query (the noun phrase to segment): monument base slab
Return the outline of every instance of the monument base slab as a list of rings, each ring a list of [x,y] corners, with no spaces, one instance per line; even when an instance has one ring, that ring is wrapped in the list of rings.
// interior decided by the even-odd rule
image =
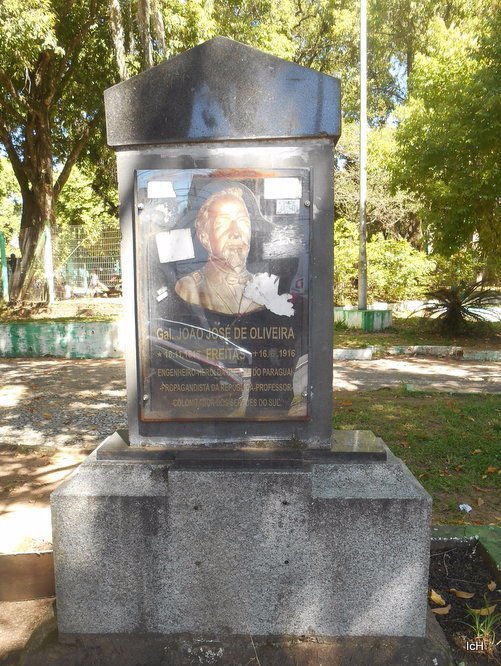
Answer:
[[[257,663],[268,666],[400,666],[454,666],[455,662],[445,637],[435,617],[429,612],[426,637],[422,638],[394,637],[346,637],[308,640],[300,637],[247,636],[208,637],[188,635],[132,635],[128,634],[60,636],[58,642],[29,644],[23,656],[23,666],[45,666],[49,664],[102,664],[108,666],[217,666],[247,666]]]
[[[207,636],[293,636],[307,642],[333,637],[366,636],[423,638],[426,633],[426,605],[430,539],[431,499],[400,460],[387,451],[387,459],[357,461],[356,452],[352,458],[284,459],[277,466],[268,456],[258,464],[220,461],[153,460],[99,459],[99,448],[51,496],[59,632],[65,635],[144,634]]]

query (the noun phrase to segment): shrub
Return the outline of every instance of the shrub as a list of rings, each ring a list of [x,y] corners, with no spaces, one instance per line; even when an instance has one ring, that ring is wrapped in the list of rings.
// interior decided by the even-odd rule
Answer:
[[[377,234],[370,239],[367,244],[368,278],[368,301],[382,301],[393,302],[402,300],[422,298],[431,286],[431,276],[436,263],[404,239],[385,239],[382,234]],[[358,236],[358,228],[356,224],[343,218],[335,221],[334,240],[334,303],[338,305],[357,302],[358,264],[359,243]]]
[[[469,321],[486,321],[493,312],[488,313],[489,308],[501,306],[501,293],[491,290],[486,290],[483,281],[467,285],[463,284],[449,287],[444,287],[427,293],[428,301],[422,309],[427,316],[435,316],[440,322],[443,332],[450,334],[459,334],[465,330]]]

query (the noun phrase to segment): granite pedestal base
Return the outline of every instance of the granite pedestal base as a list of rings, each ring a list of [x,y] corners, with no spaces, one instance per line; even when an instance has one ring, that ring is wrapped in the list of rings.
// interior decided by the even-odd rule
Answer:
[[[106,454],[111,442],[105,442],[51,497],[59,632],[65,635],[101,634],[147,634],[209,636],[294,636],[298,637],[393,636],[424,637],[426,630],[426,605],[430,536],[431,499],[404,465],[378,441],[383,456],[346,455],[282,452],[276,461],[270,452],[255,451],[203,459],[153,456],[149,462],[147,449],[136,460],[128,461],[125,444],[122,456],[117,455],[116,435],[114,453]]]

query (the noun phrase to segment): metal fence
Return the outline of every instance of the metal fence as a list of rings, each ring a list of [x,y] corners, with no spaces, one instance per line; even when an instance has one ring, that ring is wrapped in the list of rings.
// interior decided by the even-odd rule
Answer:
[[[120,229],[107,229],[97,232],[90,232],[82,226],[70,226],[59,230],[52,246],[55,290],[56,299],[67,299],[102,295],[113,296],[121,296]],[[38,259],[26,299],[33,302],[47,301],[47,284],[42,256]]]
[[[84,228],[75,226],[66,228],[57,238],[55,265],[56,285],[57,297],[66,298],[84,296],[94,296],[106,293],[110,295],[119,295],[121,291],[120,238],[120,232],[117,228],[104,230],[97,234],[89,234]]]

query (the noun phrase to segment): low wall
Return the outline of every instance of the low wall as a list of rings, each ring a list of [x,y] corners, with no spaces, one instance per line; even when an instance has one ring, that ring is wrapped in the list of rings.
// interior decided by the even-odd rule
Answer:
[[[121,322],[86,322],[42,323],[30,322],[28,323],[16,323],[0,325],[0,357],[36,357],[49,356],[67,358],[118,358],[124,355],[123,328]]]

